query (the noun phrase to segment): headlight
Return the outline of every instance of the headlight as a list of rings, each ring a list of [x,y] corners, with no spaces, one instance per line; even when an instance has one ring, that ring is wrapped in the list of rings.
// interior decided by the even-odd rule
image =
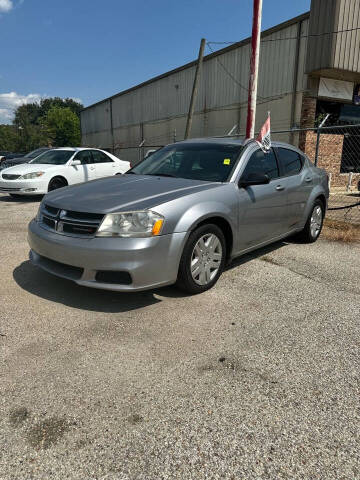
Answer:
[[[39,172],[34,172],[23,175],[20,177],[19,178],[20,180],[24,179],[33,179],[41,176],[46,172],[37,171]]]
[[[97,232],[96,236],[105,237],[150,237],[159,235],[162,229],[164,218],[160,215],[158,213],[146,210],[147,211],[139,211],[107,214],[103,220]]]

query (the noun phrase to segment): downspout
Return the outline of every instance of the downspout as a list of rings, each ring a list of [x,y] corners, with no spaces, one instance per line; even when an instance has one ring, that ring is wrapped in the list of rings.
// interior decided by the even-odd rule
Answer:
[[[80,119],[80,133],[81,135],[80,146],[83,146],[83,137],[82,126],[82,122],[81,118],[82,116],[80,111],[79,121]]]
[[[115,152],[114,138],[113,123],[113,119],[112,102],[112,98],[110,98],[110,124],[111,134],[112,150],[112,154],[116,153]]]
[[[295,126],[296,105],[297,93],[297,85],[299,70],[299,61],[300,53],[301,39],[302,25],[303,21],[299,21],[297,28],[297,39],[295,57],[294,73],[293,82],[293,90],[291,110],[290,127],[291,131]],[[294,140],[294,132],[291,132],[290,137],[290,143],[293,144]]]

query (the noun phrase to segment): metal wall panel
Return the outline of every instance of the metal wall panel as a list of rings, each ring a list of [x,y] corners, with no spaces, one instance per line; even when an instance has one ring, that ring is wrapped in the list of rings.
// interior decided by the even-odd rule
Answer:
[[[107,100],[99,104],[94,105],[92,108],[86,109],[81,112],[81,119],[82,133],[87,134],[93,132],[97,132],[106,130],[110,130],[111,125],[110,118],[110,100]]]
[[[107,134],[109,146],[112,145],[110,113],[110,100],[112,103],[112,113],[114,140],[114,145],[138,145],[143,137],[148,143],[166,144],[173,140],[176,131],[177,139],[183,138],[187,114],[196,66],[192,65],[137,88],[85,109],[81,115],[83,142],[96,144],[99,138],[104,141],[103,132]],[[243,117],[246,111],[250,56],[250,44],[246,41],[235,48],[226,49],[218,55],[205,57],[195,109],[192,136],[219,135],[225,134],[241,119],[240,130],[244,124]],[[293,93],[298,26],[297,22],[293,22],[276,31],[272,31],[262,38],[258,92],[261,112],[276,106],[273,112],[273,120],[283,128],[290,128],[288,114],[282,110],[284,105],[287,109]],[[306,39],[302,39],[300,44],[299,65],[297,89],[302,91],[305,80],[304,69],[306,54]],[[306,32],[308,27],[308,17],[301,17],[302,33]],[[285,103],[276,100],[287,97]]]
[[[360,31],[355,29],[359,29],[360,25],[360,4],[359,0],[312,0],[309,32],[310,34],[306,68],[307,73],[330,69],[335,69],[353,72],[360,72]]]
[[[353,72],[360,72],[360,30],[354,30],[355,29],[360,27],[360,4],[359,0],[340,0],[338,7],[336,21],[336,31],[352,30],[342,33],[335,34],[334,56],[333,61],[333,67],[336,68]]]
[[[307,73],[323,69],[331,68],[333,63],[332,54],[333,50],[334,38],[334,34],[324,35],[334,31],[335,31],[336,21],[336,13],[338,6],[339,0],[312,0],[311,5],[311,10],[309,28],[309,36],[306,69]]]

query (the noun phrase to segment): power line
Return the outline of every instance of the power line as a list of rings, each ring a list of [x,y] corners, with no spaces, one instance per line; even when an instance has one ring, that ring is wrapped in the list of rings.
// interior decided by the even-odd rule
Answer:
[[[356,28],[327,32],[316,34],[303,35],[291,37],[278,38],[276,39],[261,40],[261,43],[265,43],[282,41],[289,40],[294,40],[306,38],[321,37],[321,36],[332,35],[351,32],[358,31],[360,30],[360,27],[356,27]],[[208,47],[211,43],[211,45],[232,45],[240,42],[239,41],[225,42],[223,42],[209,41],[208,43],[207,41]]]
[[[245,91],[248,92],[248,88],[241,84],[234,76],[224,65],[219,59],[217,56],[216,59],[217,61],[223,69],[232,80]],[[211,46],[210,45],[208,41],[207,44],[207,45],[211,52],[214,53],[215,53]],[[259,98],[264,100],[264,97],[261,97],[259,94],[258,97]]]

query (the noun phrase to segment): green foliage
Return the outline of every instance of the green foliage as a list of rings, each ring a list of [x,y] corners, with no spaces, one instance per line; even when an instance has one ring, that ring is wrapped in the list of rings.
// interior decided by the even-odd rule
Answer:
[[[81,141],[80,124],[80,112],[83,108],[82,104],[70,98],[62,99],[58,97],[42,99],[39,103],[32,103],[20,106],[16,109],[13,125],[0,125],[0,149],[18,152],[26,152],[42,146],[79,146]]]
[[[24,123],[40,124],[42,118],[46,116],[49,110],[53,107],[66,108],[70,108],[80,119],[80,111],[84,108],[83,105],[69,98],[63,99],[59,97],[55,97],[51,98],[42,99],[39,103],[31,103],[18,107],[15,113],[15,117],[14,122],[17,125],[24,126]]]
[[[49,139],[54,147],[67,146],[79,146],[81,141],[80,128],[80,121],[78,117],[69,107],[63,108],[59,106],[52,106],[48,111],[46,115],[43,119],[43,125]]]
[[[0,125],[0,150],[3,150],[12,152],[16,152],[18,147],[18,132],[15,126],[11,125]]]

